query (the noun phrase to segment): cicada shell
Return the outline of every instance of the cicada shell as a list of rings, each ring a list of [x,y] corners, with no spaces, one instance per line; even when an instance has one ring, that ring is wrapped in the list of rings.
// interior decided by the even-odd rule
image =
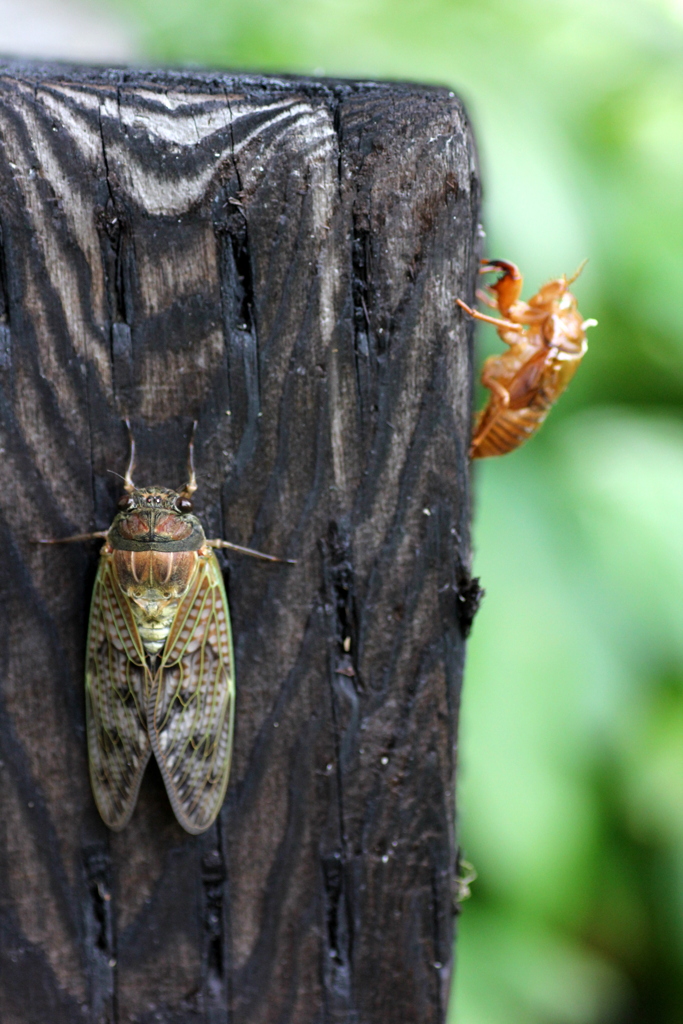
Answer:
[[[232,752],[235,700],[235,674],[229,610],[222,575],[214,549],[227,548],[277,563],[283,560],[218,539],[209,541],[193,509],[191,494],[197,489],[190,443],[190,480],[180,492],[160,487],[136,488],[132,480],[135,447],[131,434],[131,456],[118,513],[107,531],[64,539],[68,540],[104,539],[90,610],[85,673],[88,753],[93,794],[102,819],[112,830],[122,830],[132,815],[145,768],[152,752],[157,760],[175,816],[186,831],[197,835],[211,826],[221,807],[228,783]]]
[[[502,314],[505,320],[478,313],[458,298],[457,303],[472,317],[494,324],[502,341],[509,346],[508,350],[485,361],[481,381],[491,392],[488,403],[475,419],[470,457],[474,459],[506,454],[527,441],[540,427],[554,403],[570,382],[587,350],[586,329],[596,324],[595,320],[584,320],[578,311],[576,300],[568,288],[578,276],[583,266],[570,278],[563,277],[548,282],[527,302],[521,300],[522,276],[515,264],[502,260],[484,261],[480,272],[503,271],[487,292],[478,292],[479,297]]]

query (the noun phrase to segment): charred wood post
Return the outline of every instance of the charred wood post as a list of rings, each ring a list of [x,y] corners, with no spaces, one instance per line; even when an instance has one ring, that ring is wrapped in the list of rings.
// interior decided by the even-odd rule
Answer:
[[[451,92],[417,86],[207,74],[3,65],[0,80],[0,396],[2,424],[0,783],[0,1017],[4,1024],[164,1022],[431,1024],[445,1019],[453,934],[455,740],[464,640],[470,612],[468,450],[471,385],[470,324],[453,303],[457,295],[472,301],[478,253],[478,180],[471,133],[461,105]],[[38,548],[31,539],[106,528],[113,518],[127,456],[126,416],[135,426],[138,482],[177,487],[184,479],[190,423],[196,418],[197,508],[208,534],[298,560],[293,568],[231,556],[223,561],[235,637],[238,697],[232,778],[218,823],[198,838],[185,834],[175,821],[157,769],[150,763],[130,826],[114,835],[100,821],[90,793],[84,732],[83,660],[97,543]]]

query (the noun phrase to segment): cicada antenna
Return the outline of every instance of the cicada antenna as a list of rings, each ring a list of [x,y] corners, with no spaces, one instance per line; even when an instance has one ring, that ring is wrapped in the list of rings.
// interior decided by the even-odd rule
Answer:
[[[566,279],[566,286],[569,287],[579,277],[586,265],[588,261],[588,256],[580,263],[577,269],[572,276]]]
[[[194,419],[188,449],[188,481],[183,488],[181,493],[189,498],[197,489],[196,475],[194,461],[194,442],[197,425],[197,420]]]
[[[132,479],[132,474],[135,463],[135,442],[130,421],[127,417],[124,422],[125,422],[128,432],[130,448],[130,456],[124,479],[124,489],[127,493],[131,493],[136,489]]]

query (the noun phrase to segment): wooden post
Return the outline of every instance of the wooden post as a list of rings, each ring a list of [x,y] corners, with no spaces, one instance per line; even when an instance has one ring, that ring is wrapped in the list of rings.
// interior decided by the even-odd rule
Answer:
[[[461,103],[447,90],[415,86],[187,72],[148,72],[5,64],[0,77],[0,394],[2,417],[0,785],[0,1018],[4,1024],[163,1022],[426,1024],[445,1019],[453,935],[455,738],[465,634],[470,614],[468,446],[471,385],[470,326],[453,303],[457,295],[472,301],[477,266],[479,190],[472,136]],[[157,768],[150,764],[133,820],[117,835],[101,823],[90,793],[84,732],[83,662],[89,603],[99,545],[36,546],[31,539],[106,528],[113,517],[127,457],[126,415],[136,430],[139,483],[176,486],[184,481],[190,423],[197,418],[198,512],[209,534],[298,560],[293,568],[232,556],[223,563],[235,634],[238,691],[233,772],[219,823],[199,838],[185,834],[173,817]]]

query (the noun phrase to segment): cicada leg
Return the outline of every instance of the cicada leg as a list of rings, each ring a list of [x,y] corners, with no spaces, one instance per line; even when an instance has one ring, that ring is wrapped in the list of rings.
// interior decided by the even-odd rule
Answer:
[[[507,408],[510,402],[510,395],[507,389],[496,379],[488,374],[485,367],[481,377],[481,383],[492,392],[492,398],[497,406],[501,406],[503,408]]]
[[[227,549],[258,558],[265,561],[288,564],[292,565],[297,564],[295,560],[279,558],[262,552],[219,539],[207,539],[206,543],[213,548]]]
[[[477,299],[493,309],[498,310],[498,304],[487,292],[482,289],[476,289],[476,295]]]
[[[506,330],[511,330],[517,332],[523,332],[525,329],[523,325],[515,323],[509,320],[493,317],[479,312],[471,308],[462,300],[459,298],[455,301],[462,309],[475,319],[492,324],[498,328],[503,328]],[[507,342],[505,338],[501,338],[508,344],[512,344],[511,342]]]
[[[499,414],[509,407],[510,395],[507,389],[496,379],[488,375],[485,367],[480,381],[492,392],[489,403],[478,416],[475,429],[484,421],[487,421],[483,430],[476,432],[471,444],[470,457],[475,457],[476,448],[480,447],[485,438],[497,423]]]
[[[75,542],[80,542],[92,540],[106,539],[108,535],[108,529],[91,533],[79,534],[63,538],[46,539],[44,538],[37,539],[32,543],[49,544],[57,544]]]
[[[480,274],[503,271],[501,275],[489,288],[496,294],[498,311],[504,316],[509,314],[512,307],[519,299],[523,285],[523,278],[518,268],[514,263],[504,260],[481,260]]]

